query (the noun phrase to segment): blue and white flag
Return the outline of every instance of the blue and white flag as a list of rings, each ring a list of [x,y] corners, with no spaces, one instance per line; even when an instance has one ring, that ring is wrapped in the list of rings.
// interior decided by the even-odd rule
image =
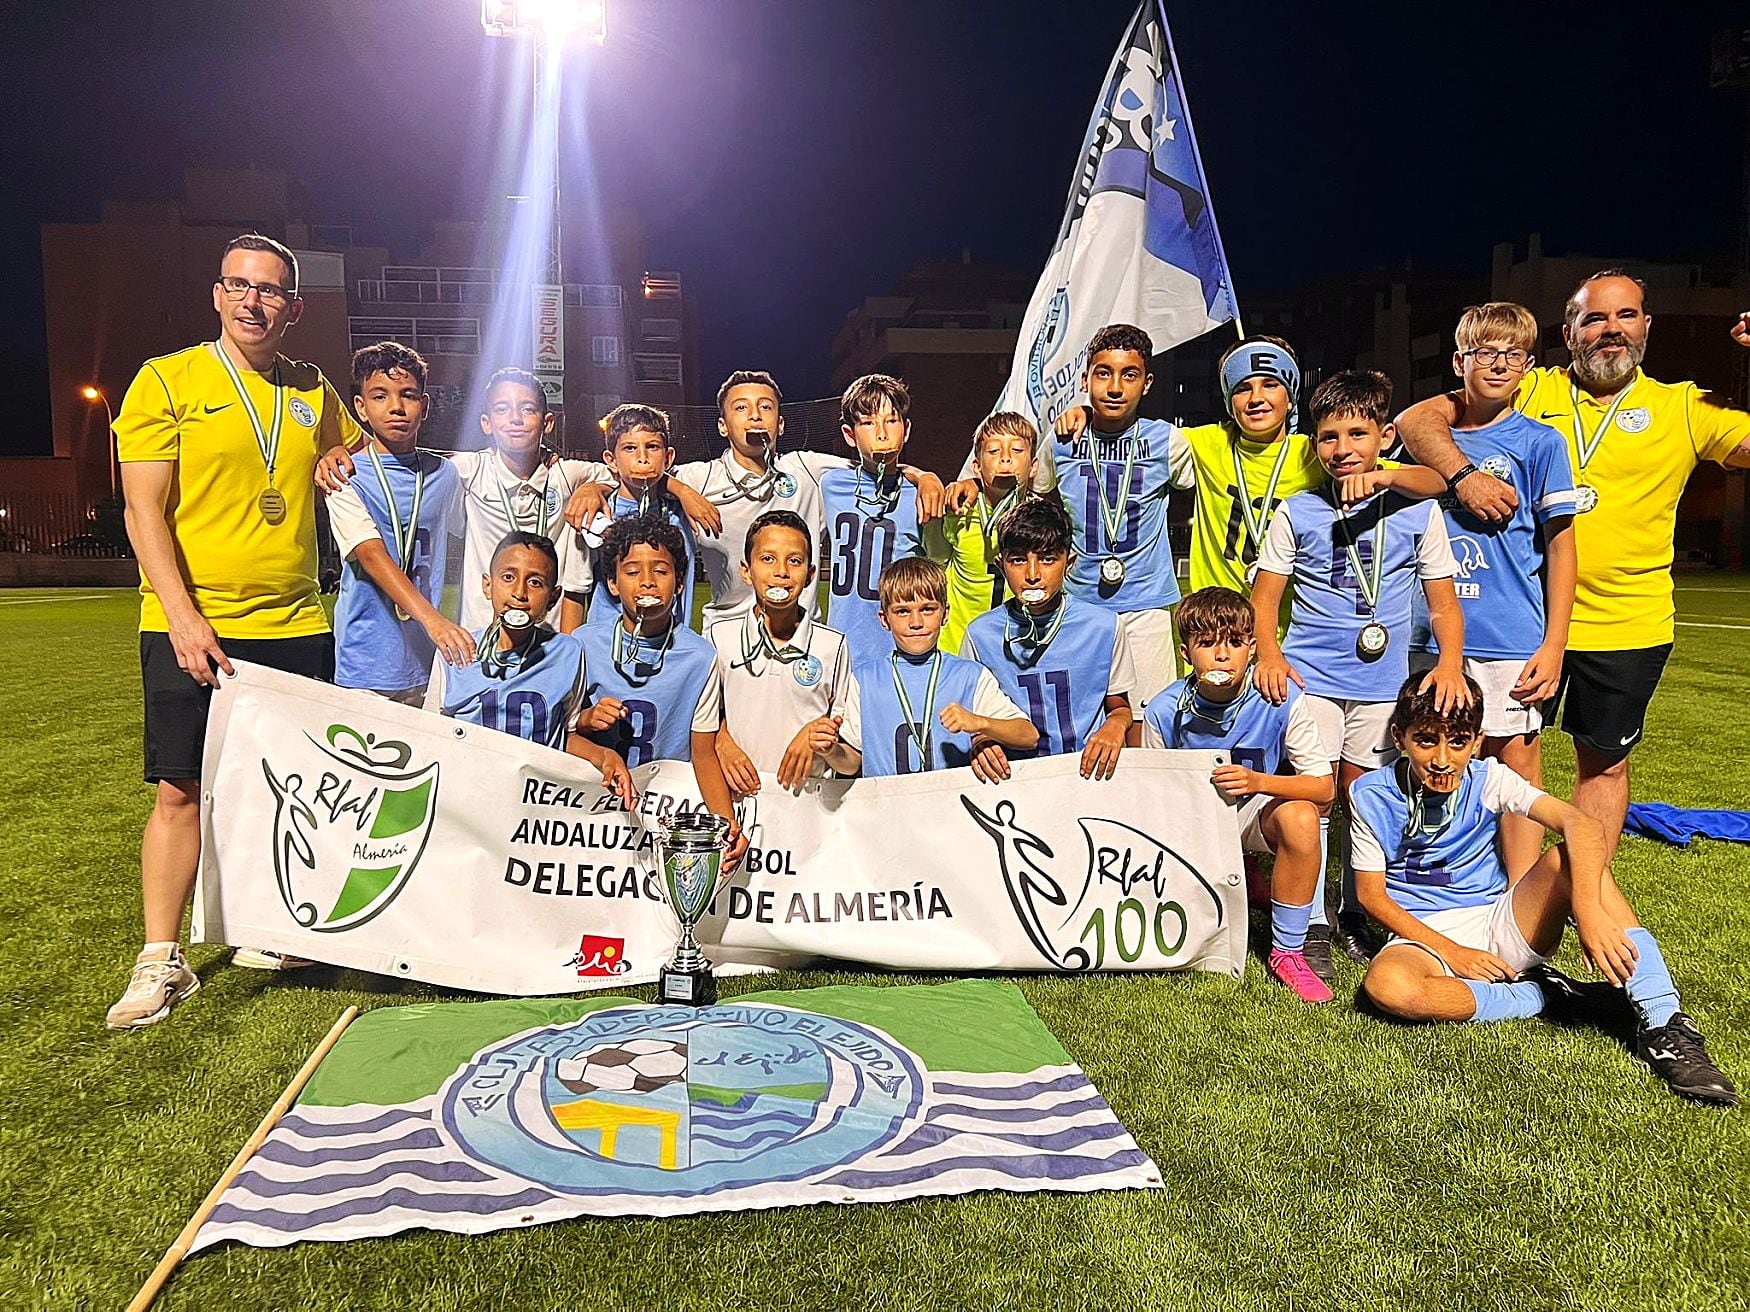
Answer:
[[[1080,397],[1087,342],[1101,326],[1130,322],[1149,333],[1159,353],[1240,317],[1161,1],[1143,0],[1115,56],[1089,124],[1058,237],[1027,309],[1009,379],[998,407],[1034,416],[1044,432]]]

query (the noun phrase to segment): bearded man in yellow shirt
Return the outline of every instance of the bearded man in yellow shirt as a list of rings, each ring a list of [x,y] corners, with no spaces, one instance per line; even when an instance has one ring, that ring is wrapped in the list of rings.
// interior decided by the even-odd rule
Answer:
[[[141,661],[145,708],[145,777],[157,791],[141,846],[144,940],[127,989],[105,1018],[112,1029],[152,1025],[200,987],[180,947],[181,926],[193,889],[201,844],[199,792],[205,725],[212,691],[234,656],[317,679],[333,677],[333,638],[318,596],[314,466],[327,447],[358,439],[361,430],[316,366],[283,358],[278,347],[302,311],[295,254],[270,238],[248,233],[227,244],[212,293],[221,328],[219,338],[147,362],[129,387],[114,425],[129,537],[141,569]],[[286,963],[273,955],[245,949],[235,961],[272,968]]]
[[[1628,756],[1642,735],[1647,710],[1674,642],[1673,548],[1677,505],[1690,475],[1703,459],[1734,468],[1750,468],[1750,415],[1688,382],[1672,384],[1650,379],[1640,371],[1650,328],[1643,283],[1618,268],[1585,278],[1567,301],[1563,331],[1571,365],[1529,371],[1513,400],[1519,410],[1565,435],[1576,481],[1578,580],[1559,697],[1563,704],[1561,727],[1575,740],[1577,769],[1573,803],[1605,827],[1608,859],[1614,855],[1629,801]],[[1511,485],[1469,464],[1451,437],[1456,408],[1450,394],[1418,403],[1399,417],[1398,430],[1413,456],[1439,473],[1470,513],[1487,522],[1503,522],[1517,504]],[[1733,339],[1750,348],[1750,313],[1733,328]]]

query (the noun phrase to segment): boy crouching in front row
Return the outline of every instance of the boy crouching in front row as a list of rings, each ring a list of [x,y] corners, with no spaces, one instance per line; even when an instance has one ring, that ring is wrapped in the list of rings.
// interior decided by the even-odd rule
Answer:
[[[1735,1105],[1736,1089],[1710,1058],[1700,1031],[1680,1009],[1678,993],[1654,937],[1642,926],[1606,866],[1599,822],[1533,786],[1496,759],[1477,759],[1483,711],[1483,693],[1467,675],[1471,702],[1440,710],[1418,673],[1403,683],[1389,727],[1401,757],[1394,765],[1368,772],[1351,787],[1352,843],[1358,897],[1364,909],[1394,936],[1371,962],[1362,987],[1382,1011],[1407,1020],[1490,1021],[1577,1013],[1578,985],[1545,964],[1557,950],[1570,915],[1590,964],[1625,993],[1639,1020],[1636,1054],[1679,1095],[1710,1104]],[[1543,852],[1527,873],[1510,887],[1497,840],[1503,813],[1528,817],[1564,840]]]
[[[1230,760],[1214,769],[1212,780],[1224,797],[1238,805],[1243,848],[1275,855],[1271,886],[1272,949],[1266,963],[1271,976],[1309,1004],[1331,1001],[1330,982],[1315,971],[1304,952],[1321,865],[1320,811],[1334,796],[1333,772],[1317,724],[1299,688],[1291,686],[1281,704],[1266,699],[1252,684],[1251,667],[1257,650],[1254,615],[1249,599],[1224,586],[1198,590],[1182,602],[1176,615],[1182,656],[1192,671],[1150,702],[1132,740],[1145,747],[1226,752]],[[1295,773],[1281,772],[1285,762]]]

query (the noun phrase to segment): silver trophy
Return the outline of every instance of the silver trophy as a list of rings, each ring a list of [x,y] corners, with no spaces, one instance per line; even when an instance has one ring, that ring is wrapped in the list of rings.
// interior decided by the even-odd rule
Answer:
[[[681,925],[681,935],[671,962],[660,970],[658,1001],[695,1006],[709,1006],[717,1000],[716,984],[709,962],[694,938],[693,929],[702,918],[718,886],[724,855],[729,843],[730,822],[705,810],[697,810],[678,817],[665,829],[659,827],[655,845],[661,865],[667,898]]]

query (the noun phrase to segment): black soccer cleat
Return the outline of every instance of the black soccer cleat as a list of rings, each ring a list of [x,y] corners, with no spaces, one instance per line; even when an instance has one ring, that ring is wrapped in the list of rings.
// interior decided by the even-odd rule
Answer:
[[[1737,1102],[1736,1088],[1731,1081],[1716,1065],[1707,1051],[1704,1038],[1692,1019],[1678,1011],[1664,1026],[1655,1029],[1643,1027],[1637,1032],[1635,1054],[1679,1096],[1711,1105],[1734,1106]]]
[[[1367,917],[1357,913],[1340,913],[1331,939],[1350,959],[1361,965],[1367,965],[1380,948]]]
[[[1328,987],[1334,988],[1336,981],[1332,958],[1331,931],[1328,925],[1315,924],[1309,925],[1303,947],[1303,956],[1317,977]]]
[[[1535,984],[1539,989],[1543,1002],[1542,1016],[1551,1022],[1562,1025],[1572,1025],[1586,1018],[1592,1008],[1584,985],[1545,963],[1538,963],[1521,972],[1520,979]]]

